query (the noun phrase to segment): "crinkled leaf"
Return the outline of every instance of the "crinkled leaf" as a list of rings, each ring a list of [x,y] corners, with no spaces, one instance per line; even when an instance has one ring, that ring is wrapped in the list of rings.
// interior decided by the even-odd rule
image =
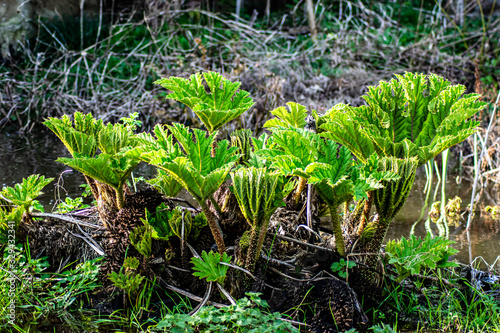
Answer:
[[[304,128],[306,124],[307,111],[306,107],[294,102],[288,102],[287,104],[289,112],[286,107],[279,107],[271,112],[276,118],[271,119],[267,121],[264,125],[265,128],[280,127],[287,127]]]
[[[142,141],[137,138],[130,128],[122,124],[109,124],[103,127],[99,133],[99,139],[98,146],[101,151],[106,154],[111,155],[116,155],[125,148],[129,149],[135,147]]]
[[[428,75],[407,73],[403,75],[396,75],[396,79],[387,82],[382,80],[377,87],[369,87],[368,92],[364,97],[368,105],[355,108],[347,107],[338,108],[324,116],[328,123],[320,126],[325,131],[321,135],[331,138],[349,148],[356,157],[364,162],[375,151],[381,156],[404,158],[415,156],[419,158],[418,164],[422,165],[444,150],[464,140],[475,131],[479,123],[468,119],[484,108],[486,104],[478,100],[478,94],[470,94],[464,95],[465,89],[462,85],[452,85],[444,79],[434,74]]]
[[[267,222],[272,213],[282,204],[283,194],[282,187],[277,186],[284,186],[280,181],[280,175],[277,173],[270,172],[263,168],[260,169],[252,168],[242,168],[230,174],[234,185],[232,188],[241,210],[247,221],[253,228],[259,228],[262,224]]]
[[[139,162],[138,160],[131,159],[124,156],[114,156],[103,153],[94,158],[86,157],[64,158],[58,158],[57,161],[62,163],[94,179],[107,184],[116,189],[123,185]]]
[[[153,230],[150,224],[144,224],[146,225],[136,227],[130,234],[129,237],[130,242],[137,250],[140,253],[145,257],[148,258],[151,256],[151,249],[152,239],[151,241]]]
[[[91,113],[85,115],[79,112],[75,112],[73,123],[67,114],[60,118],[48,118],[42,123],[46,126],[61,140],[72,156],[79,154],[87,157],[91,157],[95,155],[97,149],[98,135],[103,126],[103,121],[94,119]]]
[[[427,269],[450,267],[454,267],[459,266],[455,263],[449,262],[448,259],[451,255],[458,253],[458,250],[452,248],[449,246],[455,243],[443,237],[433,237],[428,233],[424,239],[412,235],[407,239],[403,237],[399,240],[392,240],[387,243],[386,252],[389,258],[389,263],[395,265],[400,275],[400,280],[411,274],[419,274],[422,270]]]
[[[51,182],[53,181],[53,178],[46,178],[42,175],[35,174],[23,179],[22,183],[18,183],[13,186],[15,187],[4,187],[1,193],[3,197],[17,206],[20,206],[25,208],[29,207],[35,198],[43,194],[42,189]]]
[[[154,187],[154,188],[167,197],[176,197],[182,188],[182,185],[172,176],[166,171],[161,169],[157,169],[156,177],[145,181]]]
[[[194,265],[193,270],[196,270],[193,274],[201,279],[205,279],[209,282],[217,282],[223,284],[227,271],[229,267],[225,265],[221,265],[220,262],[230,263],[231,257],[225,253],[221,256],[219,253],[215,253],[212,251],[209,252],[203,251],[201,255],[202,258],[193,257],[190,262]]]
[[[165,78],[154,82],[172,91],[166,98],[181,102],[193,110],[211,133],[249,109],[254,104],[247,91],[238,90],[241,84],[237,82],[234,83],[226,79],[219,74],[214,72],[206,72],[202,74],[197,74],[191,75],[190,79],[186,79],[175,77]],[[204,83],[208,86],[210,92],[207,93]]]

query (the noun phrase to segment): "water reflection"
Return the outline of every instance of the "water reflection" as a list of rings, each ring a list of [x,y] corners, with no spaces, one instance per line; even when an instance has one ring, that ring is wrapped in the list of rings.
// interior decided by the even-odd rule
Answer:
[[[475,214],[470,232],[465,232],[468,213],[449,217],[441,215],[441,204],[443,196],[448,205],[450,199],[461,198],[460,208],[463,212],[470,202],[472,187],[471,182],[465,179],[459,182],[455,178],[446,180],[444,189],[437,178],[431,183],[427,182],[425,170],[419,170],[412,191],[405,205],[389,228],[387,236],[388,239],[397,239],[403,236],[407,237],[413,233],[417,236],[425,237],[427,232],[437,235],[447,236],[451,240],[457,242],[454,246],[460,251],[456,256],[457,260],[467,264],[472,262],[477,257],[481,257],[490,265],[494,263],[500,254],[500,220],[494,217],[483,209]],[[484,189],[483,202],[479,203],[480,208],[485,206],[484,200],[489,204],[494,204],[493,199],[497,190],[491,187]],[[487,266],[483,263],[482,267]]]

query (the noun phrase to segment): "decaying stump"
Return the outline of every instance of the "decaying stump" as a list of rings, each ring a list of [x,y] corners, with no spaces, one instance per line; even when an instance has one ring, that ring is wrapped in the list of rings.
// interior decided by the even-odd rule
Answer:
[[[105,261],[101,267],[99,275],[102,282],[108,281],[106,276],[113,271],[119,271],[125,258],[125,254],[138,257],[141,256],[131,244],[129,238],[130,233],[137,227],[143,225],[141,218],[144,219],[146,209],[152,212],[165,200],[159,192],[151,188],[149,188],[126,197],[124,206],[117,214],[110,224],[109,228],[106,235],[107,241],[103,242],[103,248],[106,254]]]
[[[89,224],[96,227],[91,227],[68,222],[52,217],[47,217],[44,219],[31,219],[20,224],[18,235],[18,241],[24,244],[28,242],[31,255],[34,259],[45,255],[51,267],[54,271],[65,266],[67,263],[77,263],[96,258],[102,255],[99,251],[99,245],[92,247],[90,239],[97,240],[101,238],[104,234],[104,228],[98,223],[98,219],[93,216],[92,211],[89,211],[90,217],[83,220]],[[66,217],[71,220],[71,215]]]
[[[368,323],[368,319],[359,302],[355,292],[351,289],[347,283],[339,279],[331,277],[320,277],[308,281],[288,280],[284,281],[280,291],[273,291],[269,300],[270,305],[274,311],[278,311],[289,314],[294,313],[299,314],[300,318],[306,318],[306,323],[309,325],[308,330],[314,332],[323,333],[347,331],[352,328],[362,328]]]

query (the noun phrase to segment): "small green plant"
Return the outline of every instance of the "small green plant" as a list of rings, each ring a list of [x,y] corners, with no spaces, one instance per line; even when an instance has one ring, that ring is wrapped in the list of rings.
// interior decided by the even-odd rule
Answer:
[[[247,297],[244,297],[236,301],[236,305],[229,306],[218,309],[212,306],[203,307],[200,311],[193,316],[178,313],[174,314],[168,314],[156,325],[156,329],[160,329],[165,331],[174,333],[207,332],[233,332],[250,333],[254,332],[265,333],[281,333],[300,332],[288,322],[281,320],[279,313],[270,313],[266,311],[268,305],[266,301],[260,299],[256,293],[247,293]]]
[[[92,196],[92,192],[89,184],[85,183],[81,184],[79,186],[83,191],[81,195],[84,198],[88,198],[86,197]]]
[[[32,259],[28,245],[25,249],[19,244],[12,249],[14,253],[4,250],[0,273],[0,304],[2,308],[0,315],[1,320],[8,318],[8,306],[13,300],[16,304],[16,316],[28,315],[34,319],[40,318],[56,312],[63,313],[77,308],[81,306],[80,300],[99,286],[97,277],[100,266],[101,257],[74,265],[70,268],[62,266],[59,273],[50,273],[48,269],[50,265],[46,257]],[[11,283],[15,285],[15,292],[12,296]]]
[[[170,209],[164,202],[157,207],[155,213],[150,213],[147,209],[145,214],[145,218],[140,220],[146,225],[151,226],[152,230],[151,238],[167,241],[174,234],[168,222]]]
[[[230,170],[241,156],[235,153],[238,148],[229,146],[229,142],[225,140],[219,141],[213,155],[211,153],[216,133],[206,136],[206,132],[198,129],[191,130],[180,124],[176,123],[167,127],[183,149],[183,153],[177,143],[173,145],[171,137],[157,136],[155,141],[145,140],[144,145],[129,152],[142,160],[159,168],[169,173],[171,177],[189,192],[199,204],[206,217],[220,253],[225,252],[225,246],[220,228],[208,206],[207,200],[210,200],[220,214],[220,208],[212,196],[226,179]]]
[[[222,255],[218,253],[202,251],[201,258],[194,257],[190,260],[193,265],[193,270],[196,270],[193,274],[201,279],[205,279],[209,282],[215,282],[219,283],[223,285],[226,275],[227,271],[229,267],[225,265],[221,265],[220,262],[230,263],[231,257],[225,253]]]
[[[142,126],[142,121],[141,121],[137,119],[139,116],[138,112],[134,112],[129,115],[129,117],[124,117],[120,119],[126,127],[132,131],[135,131],[137,128]]]
[[[148,224],[144,224],[146,225],[136,227],[130,234],[129,237],[130,242],[145,258],[149,258],[151,255],[151,248],[152,242],[153,228]]]
[[[43,211],[43,206],[41,206],[35,198],[43,194],[42,189],[51,182],[53,178],[46,179],[44,176],[36,175],[31,175],[27,178],[23,178],[22,183],[15,184],[14,187],[4,187],[0,193],[0,230],[8,230],[8,221],[13,221],[17,227],[23,218],[28,216],[32,210],[36,210]]]
[[[57,282],[51,287],[53,294],[51,300],[53,302],[57,302],[54,307],[65,310],[69,308],[77,298],[77,296],[91,291],[100,286],[97,280],[98,272],[99,274],[100,262],[104,258],[100,257],[95,259],[90,260],[80,263],[71,269],[65,270],[59,274],[54,274],[52,279]]]
[[[70,197],[66,197],[64,201],[60,202],[57,206],[55,212],[58,213],[62,213],[60,214],[71,212],[80,209],[89,208],[90,206],[91,205],[83,204],[83,199],[82,197],[78,197],[74,199]]]
[[[42,189],[52,181],[53,181],[53,178],[46,179],[43,175],[31,175],[27,178],[23,178],[22,183],[15,184],[14,187],[4,187],[1,193],[2,197],[9,202],[15,205],[23,208],[24,212],[29,213],[31,207],[36,197],[37,197],[43,194]]]
[[[343,258],[341,258],[339,262],[336,262],[332,263],[331,267],[330,267],[333,272],[338,274],[339,276],[343,278],[347,278],[348,274],[348,270],[356,266],[356,263],[353,261],[347,261]]]
[[[139,264],[139,260],[133,257],[129,257],[124,260],[123,265],[118,273],[116,272],[112,272],[107,276],[115,286],[123,290],[129,298],[129,300],[133,305],[132,298],[139,290],[143,281],[144,276],[140,275],[137,271]]]
[[[388,263],[394,265],[399,274],[398,282],[413,274],[419,274],[422,270],[431,269],[451,267],[456,267],[459,265],[449,261],[449,257],[459,252],[450,246],[455,243],[441,236],[433,237],[428,232],[424,239],[411,235],[409,239],[402,237],[399,241],[393,240],[389,241],[386,246],[386,254],[388,259]]]
[[[163,203],[157,207],[155,213],[146,212],[146,218],[141,220],[146,224],[151,226],[153,228],[152,233],[152,238],[168,241],[169,238],[174,235],[181,239],[187,240],[188,236],[195,240],[197,238],[202,228],[207,225],[207,221],[203,213],[199,213],[193,218],[190,212],[185,210],[178,206],[171,210],[165,203]],[[185,231],[181,231],[183,227]]]

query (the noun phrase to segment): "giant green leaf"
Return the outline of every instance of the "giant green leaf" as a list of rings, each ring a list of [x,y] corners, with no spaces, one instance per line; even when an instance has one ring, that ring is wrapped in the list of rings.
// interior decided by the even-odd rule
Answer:
[[[215,131],[247,110],[254,104],[247,91],[239,90],[241,83],[237,82],[234,83],[226,79],[219,74],[214,72],[206,72],[202,74],[197,74],[191,75],[189,79],[175,77],[165,78],[154,82],[173,92],[166,97],[182,103],[193,110],[198,117],[199,117],[210,133]],[[205,84],[208,88],[208,93]]]
[[[332,139],[349,148],[356,157],[363,161],[375,151],[380,156],[403,158],[418,156],[418,165],[422,165],[444,150],[464,140],[475,131],[479,123],[468,119],[485,107],[486,103],[479,101],[477,94],[464,94],[466,88],[461,85],[453,85],[441,77],[432,74],[427,76],[422,74],[407,73],[404,75],[398,75],[390,81],[381,81],[378,86],[369,88],[364,98],[367,104],[356,108],[350,107],[337,108],[325,115],[326,123],[320,126],[324,131],[321,135]]]
[[[91,157],[95,155],[97,149],[98,135],[103,126],[102,120],[97,120],[93,118],[92,114],[83,115],[83,114],[75,111],[73,123],[67,114],[60,118],[48,118],[42,123],[45,125],[58,137],[68,150],[73,157],[76,153],[83,156]]]

